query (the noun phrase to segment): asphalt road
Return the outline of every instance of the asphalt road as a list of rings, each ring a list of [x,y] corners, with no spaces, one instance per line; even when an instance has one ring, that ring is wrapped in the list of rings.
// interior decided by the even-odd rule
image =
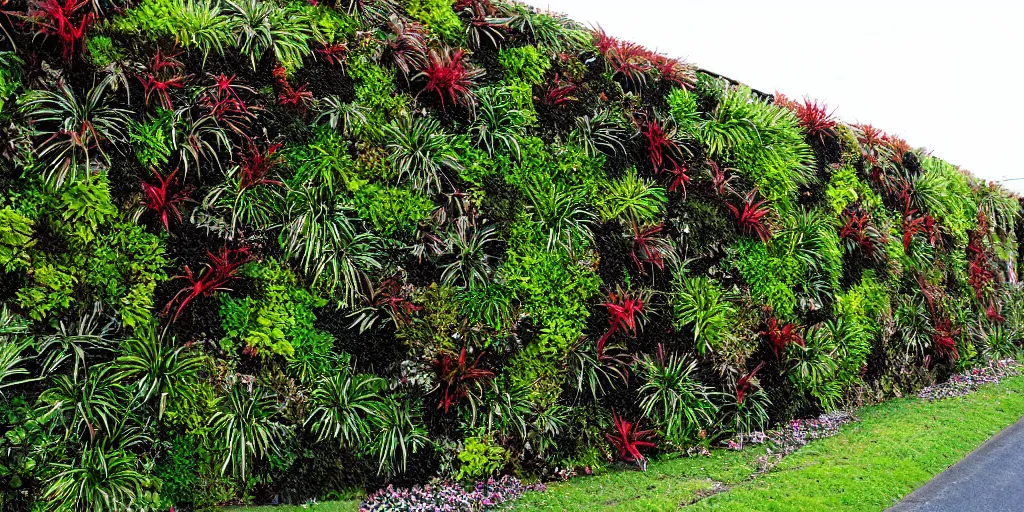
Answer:
[[[1024,512],[1024,418],[999,433],[980,447],[915,491],[888,511],[895,512]]]

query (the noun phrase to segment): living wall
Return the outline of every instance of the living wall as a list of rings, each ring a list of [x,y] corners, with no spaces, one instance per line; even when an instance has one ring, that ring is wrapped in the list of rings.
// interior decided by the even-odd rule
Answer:
[[[649,455],[697,448],[790,418],[909,392],[966,366],[1018,354],[1023,312],[1016,276],[1020,216],[1018,198],[871,126],[842,124],[819,102],[767,95],[564,18],[500,0],[338,0],[334,3],[298,0],[10,0],[0,23],[0,431],[0,509],[204,509],[220,503],[320,500],[389,483],[423,482],[435,475],[465,482],[505,472],[544,479],[576,467],[602,468],[619,459],[642,465]]]

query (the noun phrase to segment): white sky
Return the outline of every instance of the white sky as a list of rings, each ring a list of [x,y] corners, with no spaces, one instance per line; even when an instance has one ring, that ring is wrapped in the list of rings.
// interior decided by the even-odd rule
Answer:
[[[1015,0],[859,0],[852,2],[821,0],[689,0],[526,0],[535,6],[565,13],[584,24],[599,24],[612,36],[632,40],[769,93],[777,90],[793,98],[808,96],[822,100],[844,121],[868,123],[904,138],[913,146],[929,148],[934,154],[989,180],[1023,178],[1003,185],[1024,193],[1024,102],[1019,97],[1024,86],[1024,7]]]

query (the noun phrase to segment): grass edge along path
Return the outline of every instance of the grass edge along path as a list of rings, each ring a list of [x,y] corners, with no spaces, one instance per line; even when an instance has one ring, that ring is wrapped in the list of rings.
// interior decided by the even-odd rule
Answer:
[[[551,484],[546,493],[529,493],[512,505],[515,510],[675,510],[694,502],[686,511],[880,511],[886,509],[973,450],[1024,415],[1024,375],[982,387],[968,396],[928,402],[915,397],[892,400],[859,409],[856,413],[861,421],[843,426],[838,436],[814,441],[784,459],[771,471],[753,478],[757,456],[764,452],[760,449],[736,451],[715,450],[711,457],[652,461],[646,474],[638,471],[618,471]]]

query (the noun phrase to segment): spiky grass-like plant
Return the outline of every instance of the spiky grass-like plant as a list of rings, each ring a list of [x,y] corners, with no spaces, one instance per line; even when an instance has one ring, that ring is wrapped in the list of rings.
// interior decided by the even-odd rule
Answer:
[[[443,170],[461,171],[462,167],[455,152],[450,148],[450,139],[442,130],[439,122],[431,118],[408,115],[399,117],[383,129],[388,140],[387,147],[392,164],[401,179],[409,181],[413,187],[426,193],[435,193],[442,191],[442,182],[450,183]]]
[[[22,111],[33,124],[37,135],[50,134],[37,147],[36,155],[43,170],[43,178],[58,188],[67,180],[91,175],[92,159],[96,157],[110,161],[102,147],[108,142],[119,143],[125,140],[129,112],[125,109],[113,106],[108,102],[107,91],[112,82],[109,76],[90,89],[84,97],[80,97],[73,92],[67,83],[62,80],[58,82],[56,90],[35,90],[28,93],[21,107]]]
[[[276,3],[256,0],[227,0],[231,18],[230,25],[235,38],[235,44],[243,54],[249,57],[253,69],[266,51],[272,50],[277,61],[287,68],[294,69],[301,66],[303,57],[310,53],[309,42],[313,37],[311,20],[299,11],[285,7],[279,7]]]
[[[652,181],[639,177],[634,166],[621,177],[615,180],[609,181],[600,198],[598,205],[598,210],[603,221],[607,222],[620,218],[628,224],[650,223],[659,221],[664,213],[667,202],[667,196],[663,187],[655,186]]]
[[[444,283],[452,283],[465,287],[469,287],[486,284],[490,279],[493,265],[497,259],[487,253],[487,248],[498,240],[494,226],[479,226],[471,225],[468,217],[459,217],[454,224],[454,228],[449,234],[448,240],[454,260],[444,266],[441,278]]]
[[[680,273],[675,280],[671,302],[674,324],[677,329],[682,329],[688,326],[692,328],[694,341],[698,354],[704,354],[713,351],[726,341],[731,323],[737,311],[719,284],[705,276],[686,276]]]
[[[569,136],[570,140],[581,146],[589,157],[595,158],[602,153],[611,156],[625,153],[624,141],[628,138],[625,130],[611,119],[611,114],[606,110],[601,110],[592,116],[586,115],[576,118],[575,127]]]
[[[388,397],[382,402],[377,414],[371,417],[373,432],[369,448],[378,460],[378,472],[392,475],[404,473],[407,469],[409,455],[417,453],[421,449],[431,444],[426,431],[420,424],[422,414],[418,404],[413,404],[406,400],[401,400],[394,397]]]
[[[313,287],[325,291],[341,305],[351,306],[356,304],[358,298],[367,292],[368,271],[380,268],[378,238],[370,232],[360,232],[357,228],[358,220],[351,215],[352,210],[341,202],[335,186],[321,185],[311,185],[288,191],[286,198],[287,207],[279,241],[286,255],[298,261],[303,271],[311,278]]]
[[[477,145],[486,150],[492,158],[498,150],[503,150],[518,160],[521,156],[521,151],[518,139],[525,136],[525,132],[528,121],[527,113],[515,107],[515,101],[506,87],[480,89],[477,94],[479,102],[476,119],[470,130],[475,135]]]
[[[323,123],[345,136],[351,136],[356,128],[367,123],[369,109],[355,102],[343,102],[337,95],[330,95],[319,101],[318,113],[314,120],[315,123]]]
[[[382,392],[386,389],[386,381],[374,375],[356,374],[348,364],[336,371],[319,379],[311,397],[315,407],[304,422],[317,437],[318,441],[336,440],[341,447],[353,448],[358,447],[370,438],[370,418],[377,414],[383,402]]]
[[[707,121],[702,122],[696,129],[696,137],[705,147],[710,158],[722,164],[735,168],[742,174],[751,179],[773,204],[791,205],[799,188],[813,183],[816,178],[815,154],[805,139],[804,131],[797,116],[787,108],[756,98],[749,88],[731,88],[727,90]]]
[[[140,471],[140,463],[137,457],[123,449],[108,450],[102,447],[94,446],[85,448],[73,462],[53,462],[54,476],[49,480],[43,496],[55,510],[130,510],[147,507],[143,496],[148,477]]]
[[[680,446],[695,440],[699,432],[711,425],[717,412],[717,408],[710,399],[713,392],[697,380],[697,361],[675,353],[667,356],[663,346],[658,344],[654,357],[647,355],[638,360],[638,373],[645,382],[638,390],[640,409],[645,417],[659,425],[667,439]]]
[[[240,482],[246,482],[255,462],[275,454],[279,453],[289,432],[286,426],[277,420],[280,407],[273,392],[262,387],[248,388],[240,382],[232,384],[227,394],[218,401],[218,410],[210,419],[213,439],[224,451],[224,460],[221,466],[221,473],[225,474],[230,469]]]
[[[526,195],[529,202],[527,208],[539,223],[542,231],[547,236],[547,247],[549,251],[555,247],[560,246],[572,252],[574,247],[581,242],[592,243],[594,238],[589,226],[596,221],[597,216],[591,212],[582,199],[579,191],[565,185],[553,183],[546,185],[535,179],[527,188]]]
[[[163,339],[154,328],[136,330],[136,336],[124,342],[121,348],[121,354],[116,361],[124,378],[135,388],[143,403],[157,402],[157,418],[162,419],[168,405],[188,395],[190,388],[198,383],[199,375],[207,359],[191,349],[184,346],[176,346],[170,342],[165,343]]]

